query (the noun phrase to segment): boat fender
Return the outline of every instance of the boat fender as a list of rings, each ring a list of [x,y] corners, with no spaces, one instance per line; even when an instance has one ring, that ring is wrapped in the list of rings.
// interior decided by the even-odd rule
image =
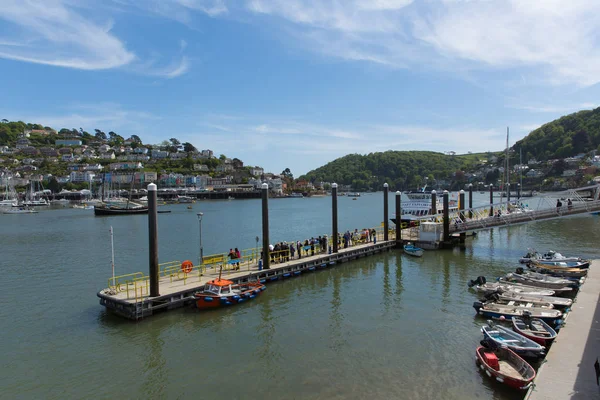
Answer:
[[[241,303],[245,301],[245,299],[241,298],[238,300],[238,303]]]
[[[257,296],[253,294],[248,297],[251,299],[252,299],[256,297]]]
[[[276,276],[272,277],[269,279],[271,281],[275,281],[279,279],[277,278],[279,277]]]
[[[288,278],[286,277],[290,277],[290,273],[285,273],[284,272],[283,277]]]
[[[229,301],[225,301],[224,304],[227,305],[227,306],[233,304]]]
[[[260,282],[261,283],[263,284],[266,283],[266,279],[261,279]]]
[[[260,293],[261,289],[258,289],[258,288],[254,290],[255,291],[253,292],[257,294]]]
[[[212,302],[213,300],[213,298],[211,297],[204,297],[204,301],[207,302]]]
[[[500,377],[496,377],[496,380],[501,383],[505,382],[504,381],[504,379]]]
[[[252,293],[244,293],[244,296],[247,297],[251,297],[252,295]]]
[[[487,370],[485,371],[489,378],[490,377],[492,376],[490,372],[488,371],[490,370]]]
[[[483,303],[479,301],[477,301],[473,303],[473,307],[478,311],[483,307]]]
[[[294,271],[293,274],[296,275],[300,275],[301,273],[301,271]]]
[[[331,261],[330,263],[329,261],[329,265],[335,265],[336,262],[335,261]]]
[[[233,298],[235,300],[239,300],[240,298],[240,296],[238,295],[234,295]]]
[[[266,286],[262,286],[260,289],[260,291],[262,291],[266,290]]]

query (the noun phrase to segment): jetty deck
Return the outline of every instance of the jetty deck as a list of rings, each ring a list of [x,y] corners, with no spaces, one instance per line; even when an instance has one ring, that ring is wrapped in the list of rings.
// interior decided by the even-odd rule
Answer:
[[[533,387],[525,398],[531,400],[578,399],[600,399],[600,391],[595,364],[600,356],[600,307],[598,307],[600,290],[600,260],[595,260],[591,264],[587,278],[577,296],[576,300],[567,316],[565,325],[559,332],[558,336],[547,355],[544,363],[540,368]]]
[[[120,281],[106,289],[99,291],[100,303],[113,312],[129,319],[136,320],[150,316],[163,309],[172,309],[181,307],[191,303],[194,299],[193,294],[202,289],[206,283],[219,275],[220,267],[206,268],[199,268],[195,267],[188,273],[184,273],[179,266],[179,261],[174,261],[172,267],[164,268],[159,278],[159,290],[160,296],[150,298],[148,276],[133,274],[129,274],[129,279]],[[346,248],[340,248],[338,253],[320,253],[271,264],[270,269],[259,269],[257,262],[240,262],[240,270],[232,270],[232,261],[224,261],[224,268],[222,277],[237,283],[251,280],[272,281],[294,276],[324,268],[329,268],[337,264],[389,250],[398,244],[391,234],[391,240],[365,243]]]

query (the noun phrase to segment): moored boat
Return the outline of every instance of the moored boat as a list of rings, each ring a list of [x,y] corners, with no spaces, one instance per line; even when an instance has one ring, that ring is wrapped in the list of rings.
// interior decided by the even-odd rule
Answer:
[[[580,284],[581,282],[555,277],[553,277],[543,274],[532,272],[525,272],[520,274],[516,273],[508,273],[505,277],[500,279],[501,282],[503,278],[508,281],[523,283],[532,286],[548,288],[555,290]]]
[[[543,266],[558,269],[562,268],[565,269],[572,268],[585,269],[589,268],[590,262],[589,260],[582,260],[580,261],[567,262],[551,261],[532,261],[526,264],[530,265]]]
[[[564,256],[560,253],[553,251],[548,251],[547,253],[541,254],[534,250],[530,249],[527,254],[520,258],[519,261],[522,263],[527,263],[533,261],[566,262],[572,262],[581,261],[581,257],[570,257]]]
[[[511,350],[507,348],[492,349],[481,346],[476,348],[476,363],[487,376],[494,379],[499,382],[515,389],[524,390],[528,389],[536,375],[535,371],[533,367]]]
[[[409,243],[403,246],[404,253],[408,254],[409,255],[417,257],[421,257],[423,254],[424,250]]]
[[[514,331],[543,346],[547,346],[555,339],[557,335],[556,331],[541,319],[533,318],[526,314],[521,317],[512,317],[513,329]]]
[[[581,278],[587,276],[588,269],[577,268],[573,268],[557,267],[536,263],[537,264],[528,264],[529,270],[535,272],[548,275],[555,277],[566,278]]]
[[[107,202],[95,205],[94,208],[94,214],[98,216],[109,215],[116,215],[139,214],[148,214],[148,207],[137,203],[127,201],[123,202],[119,201],[120,202]]]
[[[522,316],[524,312],[529,312],[532,317],[539,318],[545,320],[546,322],[553,323],[558,319],[562,317],[562,313],[560,310],[538,307],[518,307],[498,304],[491,302],[485,302],[475,301],[473,306],[478,314],[487,318],[504,320],[508,320],[514,316]]]
[[[1,212],[4,214],[29,214],[38,213],[38,211],[32,209],[27,207],[18,207],[20,208],[15,208],[5,209]]]
[[[488,302],[493,303],[499,305],[511,306],[516,307],[523,307],[527,308],[534,307],[546,308],[550,309],[555,308],[553,304],[549,302],[531,302],[523,300],[511,299],[505,299],[501,297],[497,294],[493,294],[486,296],[486,299],[480,301],[485,303]]]
[[[498,296],[499,299],[508,300],[512,300],[525,301],[533,304],[536,306],[541,303],[551,303],[555,308],[558,307],[563,308],[571,306],[573,302],[571,299],[563,297],[559,297],[548,295],[536,295],[522,294],[510,291],[500,292],[493,294],[493,296]]]
[[[548,289],[516,283],[506,282],[499,282],[487,283],[484,277],[479,277],[475,280],[469,280],[468,286],[485,295],[493,293],[513,292],[514,293],[526,295],[547,296],[553,296],[556,291]],[[570,287],[568,290],[572,290]]]
[[[492,341],[499,347],[505,346],[522,357],[535,358],[539,358],[545,356],[545,348],[534,341],[524,336],[501,325],[494,324],[493,321],[488,321],[488,324],[481,327],[484,338]]]
[[[195,300],[197,308],[202,309],[209,309],[222,307],[241,303],[253,299],[266,289],[266,286],[259,281],[255,281],[235,284],[233,281],[221,278],[219,273],[219,278],[209,281],[201,292],[195,293]]]

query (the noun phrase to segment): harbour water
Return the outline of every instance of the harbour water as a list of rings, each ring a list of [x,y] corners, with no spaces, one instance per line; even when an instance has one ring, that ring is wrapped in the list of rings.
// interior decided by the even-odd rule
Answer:
[[[116,272],[122,274],[148,269],[147,216],[94,217],[91,210],[60,208],[29,215],[0,215],[1,270],[0,289],[1,352],[4,364],[0,380],[3,398],[185,398],[190,396],[277,399],[387,398],[414,399],[518,399],[524,396],[495,384],[475,367],[474,351],[481,338],[479,326],[486,321],[476,317],[472,305],[477,296],[467,289],[467,281],[481,275],[491,278],[514,270],[528,247],[599,259],[600,219],[596,216],[578,216],[481,232],[461,249],[429,251],[421,258],[410,258],[397,251],[349,262],[330,269],[268,285],[267,291],[252,302],[234,308],[204,313],[189,308],[167,312],[135,324],[109,314],[98,303],[96,292],[106,286],[111,273],[110,225],[114,228]],[[160,262],[198,258],[199,224],[196,212],[204,212],[202,223],[204,255],[231,249],[256,247],[255,237],[261,235],[260,200],[198,201],[189,210],[185,204],[166,206],[172,213],[159,215]],[[270,234],[273,241],[304,239],[330,233],[331,197],[270,200]],[[339,197],[339,230],[380,226],[383,215],[381,193],[363,195],[356,201]],[[477,193],[476,203],[483,204],[489,197]]]

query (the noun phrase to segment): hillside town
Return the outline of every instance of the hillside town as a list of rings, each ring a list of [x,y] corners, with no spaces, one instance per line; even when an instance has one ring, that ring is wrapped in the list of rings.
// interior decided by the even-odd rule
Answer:
[[[26,124],[28,128],[17,134],[15,140],[0,140],[0,186],[7,191],[9,186],[22,192],[36,184],[36,188],[44,188],[54,193],[85,190],[97,193],[100,188],[108,185],[113,189],[145,188],[152,181],[162,189],[176,188],[201,192],[257,192],[263,183],[267,183],[272,196],[285,196],[294,192],[303,194],[322,193],[330,188],[330,182],[314,179],[295,179],[288,167],[280,173],[267,172],[261,166],[247,166],[238,158],[230,158],[222,154],[217,157],[211,149],[198,150],[192,144],[172,138],[159,144],[144,144],[139,136],[133,135],[126,139],[113,132],[106,134],[97,128],[94,136],[80,129],[62,129],[58,132],[51,128],[35,124]],[[538,161],[533,157],[509,166],[509,180],[515,184],[523,185],[522,190],[558,190],[599,182],[600,177],[596,177],[600,164],[600,157],[594,151],[560,159]],[[505,154],[488,152],[480,154],[470,170],[458,170],[446,176],[428,175],[413,181],[419,186],[457,190],[471,183],[480,190],[491,185],[501,188],[506,174]],[[372,189],[343,183],[339,187],[341,192]],[[398,187],[393,189],[407,190],[412,187]],[[3,119],[3,125],[13,124]],[[511,159],[519,157],[513,153]]]

